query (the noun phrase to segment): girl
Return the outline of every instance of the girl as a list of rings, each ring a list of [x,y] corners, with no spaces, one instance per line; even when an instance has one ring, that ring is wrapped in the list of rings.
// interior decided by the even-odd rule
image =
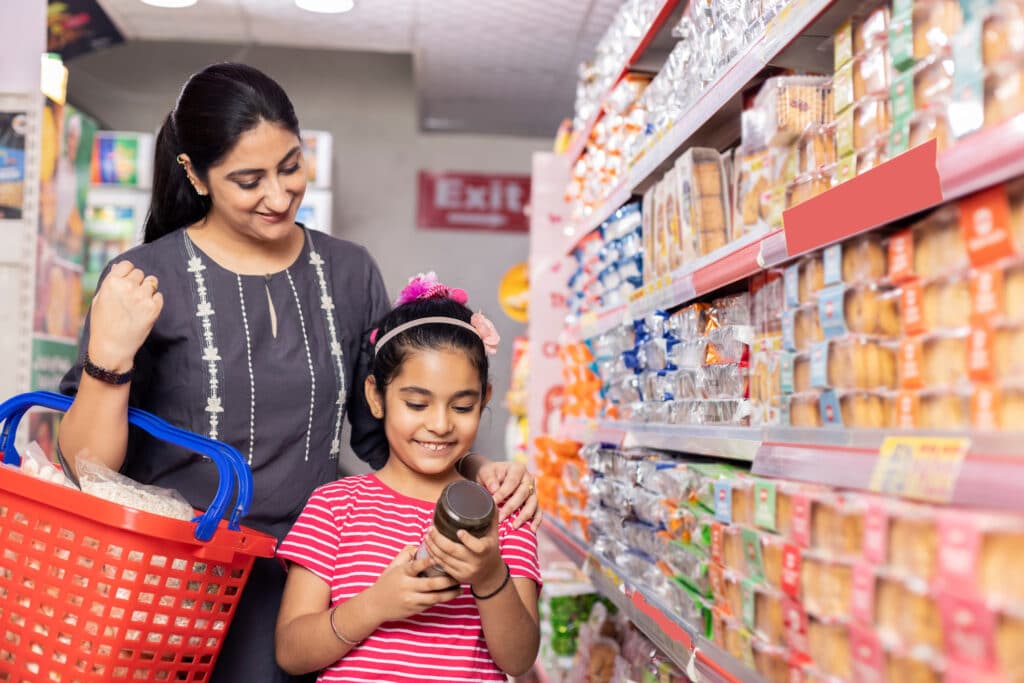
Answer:
[[[537,604],[540,581],[534,531],[494,521],[483,539],[459,531],[460,545],[429,527],[437,499],[446,485],[461,478],[454,466],[469,450],[477,434],[481,413],[490,398],[487,352],[493,352],[499,338],[489,320],[466,309],[466,294],[426,278],[415,278],[403,292],[396,307],[380,325],[365,393],[372,414],[383,419],[390,457],[376,474],[348,478],[317,489],[277,554],[291,563],[276,631],[276,653],[280,667],[295,674],[323,670],[319,681],[501,681],[529,670],[536,657],[539,640]],[[435,564],[441,567],[449,577],[421,578],[420,573]],[[424,537],[430,556],[416,561],[416,548]]]

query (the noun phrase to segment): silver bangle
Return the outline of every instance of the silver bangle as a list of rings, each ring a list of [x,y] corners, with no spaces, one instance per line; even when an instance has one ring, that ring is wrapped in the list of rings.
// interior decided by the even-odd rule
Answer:
[[[354,642],[349,640],[343,635],[339,631],[335,623],[335,613],[339,605],[336,605],[330,612],[329,621],[333,632],[337,639],[352,647],[358,646],[363,641],[358,641]]]

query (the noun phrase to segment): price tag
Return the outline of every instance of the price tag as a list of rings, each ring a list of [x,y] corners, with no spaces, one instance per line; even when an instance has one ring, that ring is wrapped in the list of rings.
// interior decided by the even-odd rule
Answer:
[[[890,437],[886,438],[882,446],[871,478],[870,489],[876,492],[942,503],[950,503],[963,460],[971,442],[965,438],[927,437]]]

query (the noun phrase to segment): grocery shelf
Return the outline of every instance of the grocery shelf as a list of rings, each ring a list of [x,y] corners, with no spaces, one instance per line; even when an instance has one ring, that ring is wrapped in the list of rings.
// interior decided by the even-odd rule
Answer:
[[[762,678],[696,632],[695,628],[662,606],[661,601],[642,587],[635,585],[609,561],[591,553],[588,544],[577,538],[558,521],[546,515],[541,529],[562,550],[582,567],[597,591],[604,595],[622,612],[661,650],[685,673],[692,663],[699,674],[701,683],[764,683]]]
[[[562,427],[565,437],[584,443],[602,442],[626,448],[639,447],[688,453],[751,462],[761,444],[763,432],[760,428],[698,425],[671,425],[605,420],[588,420],[568,418]]]
[[[1024,175],[1024,113],[1002,124],[976,133],[938,155],[934,139],[892,159],[865,173],[786,211],[784,215],[785,228],[762,235],[742,238],[654,283],[648,285],[634,295],[625,312],[621,306],[589,313],[586,323],[567,330],[571,338],[586,338],[607,332],[622,322],[626,312],[631,317],[640,317],[655,310],[676,307],[800,255],[914,215],[948,201],[958,199],[980,189]]]
[[[589,548],[585,542],[577,537],[548,512],[543,519],[541,528],[558,549],[571,561],[578,567],[583,567],[589,552]]]
[[[622,446],[629,426],[625,423],[614,421],[601,421],[578,418],[568,418],[564,421],[562,436],[568,439],[585,443],[603,443],[615,446]]]
[[[621,183],[602,204],[595,209],[591,215],[578,225],[570,225],[566,228],[567,236],[575,238],[568,243],[568,254],[573,251],[581,238],[594,231],[618,209],[630,199],[631,193],[626,183]]]
[[[581,130],[574,132],[565,153],[567,159],[572,163],[580,156],[585,148],[593,129],[603,112],[603,104],[618,84],[626,75],[632,66],[638,62],[650,44],[666,23],[679,4],[681,0],[662,0],[661,5],[646,33],[642,36],[634,49],[624,62],[618,74],[602,97],[598,104],[597,109]]]

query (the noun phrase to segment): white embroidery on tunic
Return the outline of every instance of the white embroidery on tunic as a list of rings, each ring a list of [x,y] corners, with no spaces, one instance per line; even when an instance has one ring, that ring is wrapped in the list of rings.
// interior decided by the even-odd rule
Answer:
[[[335,364],[339,385],[338,389],[336,419],[331,446],[330,455],[335,458],[339,456],[341,448],[340,437],[345,411],[347,397],[342,347],[338,336],[334,313],[334,303],[329,291],[323,267],[325,261],[315,249],[310,235],[310,252],[309,261],[315,270],[320,290],[320,301],[329,336],[330,348],[330,353]]]
[[[215,342],[211,317],[216,313],[209,299],[204,273],[206,267],[194,249],[191,241],[185,234],[185,244],[189,255],[188,270],[194,277],[198,299],[196,314],[201,320],[203,338],[202,359],[206,364],[209,377],[209,391],[205,408],[209,421],[209,438],[219,439],[219,425],[220,415],[224,410],[219,390],[219,365],[221,358]]]

